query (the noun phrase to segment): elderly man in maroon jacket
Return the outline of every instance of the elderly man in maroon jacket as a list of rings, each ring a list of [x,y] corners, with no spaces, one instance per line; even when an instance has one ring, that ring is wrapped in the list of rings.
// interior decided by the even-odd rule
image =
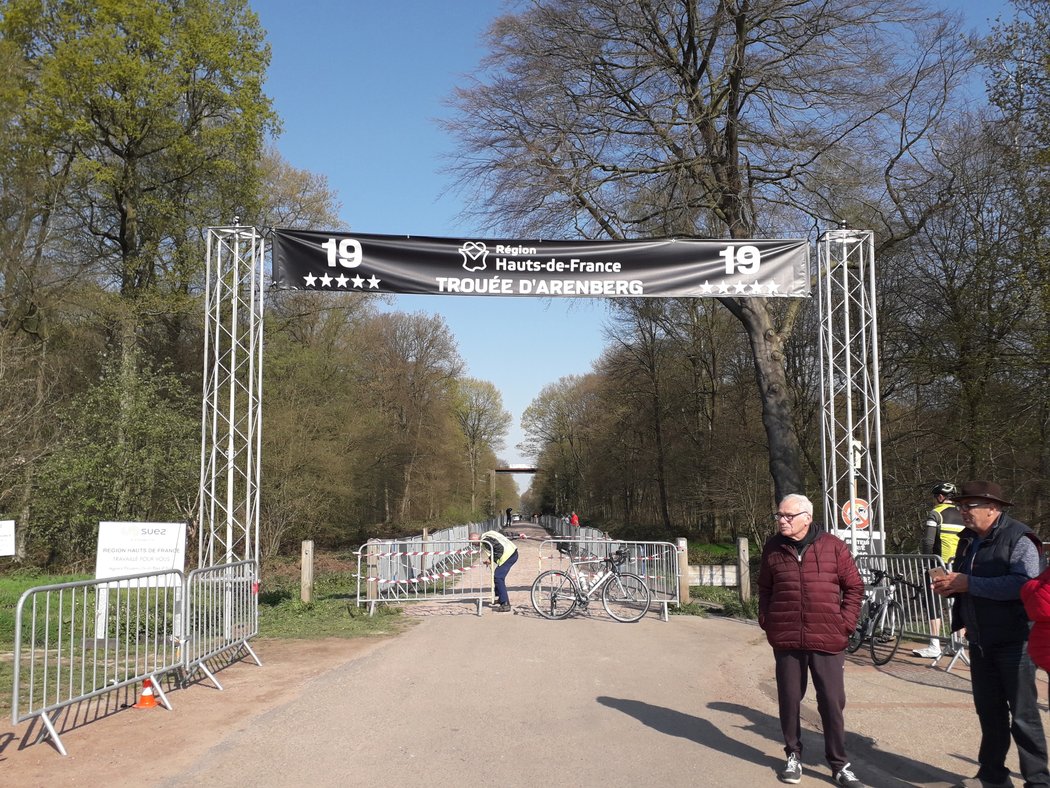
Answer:
[[[774,516],[779,531],[764,546],[759,577],[759,623],[774,651],[780,720],[785,742],[786,764],[777,774],[782,783],[800,783],[802,754],[800,705],[807,689],[808,675],[812,675],[825,738],[825,753],[835,784],[849,788],[864,788],[849,766],[845,750],[844,706],[844,653],[848,637],[856,625],[865,587],[846,543],[831,534],[817,531],[813,526],[813,505],[804,495],[786,495]]]

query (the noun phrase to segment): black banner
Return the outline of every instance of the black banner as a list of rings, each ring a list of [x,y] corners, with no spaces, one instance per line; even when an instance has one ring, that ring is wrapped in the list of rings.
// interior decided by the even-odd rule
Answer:
[[[674,238],[622,241],[570,241],[466,239],[358,234],[295,230],[275,230],[273,244],[274,285],[284,289],[411,294],[567,297],[716,297],[723,296],[802,297],[810,295],[808,241],[797,239],[761,240]]]

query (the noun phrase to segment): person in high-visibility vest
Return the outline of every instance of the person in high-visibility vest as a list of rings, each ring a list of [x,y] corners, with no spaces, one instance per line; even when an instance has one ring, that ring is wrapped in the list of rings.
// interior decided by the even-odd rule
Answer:
[[[506,577],[512,567],[517,561],[519,554],[516,547],[512,541],[502,534],[496,531],[487,531],[479,535],[473,532],[469,537],[471,541],[480,541],[480,545],[487,553],[489,558],[484,561],[485,565],[492,564],[495,568],[493,574],[493,579],[497,600],[494,610],[498,612],[511,612],[511,607],[506,582]]]
[[[956,484],[949,482],[940,482],[930,491],[936,502],[935,506],[930,510],[925,521],[921,547],[922,555],[940,555],[945,566],[949,566],[955,555],[961,533],[964,528],[961,514],[951,499],[957,494]],[[926,648],[912,650],[914,655],[934,659],[939,658],[943,653],[940,641],[941,618],[940,613],[941,606],[939,598],[928,590],[927,597],[930,613],[930,643]]]

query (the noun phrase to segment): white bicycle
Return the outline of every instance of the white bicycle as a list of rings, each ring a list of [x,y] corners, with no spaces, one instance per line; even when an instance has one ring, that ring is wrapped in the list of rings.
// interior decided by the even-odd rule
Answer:
[[[626,551],[617,550],[611,557],[572,562],[569,571],[551,570],[541,573],[534,582],[531,591],[532,605],[538,614],[549,619],[562,619],[571,615],[578,606],[586,610],[591,599],[600,593],[604,609],[615,620],[626,623],[638,621],[647,613],[651,603],[651,594],[643,578],[633,573],[619,571],[627,559]],[[593,579],[589,583],[578,567],[598,563],[598,569]]]

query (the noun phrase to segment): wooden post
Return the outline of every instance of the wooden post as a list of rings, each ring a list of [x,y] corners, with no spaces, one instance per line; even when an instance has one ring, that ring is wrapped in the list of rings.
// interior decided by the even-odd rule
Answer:
[[[690,602],[689,581],[688,544],[686,538],[678,538],[676,541],[677,550],[679,581],[678,580],[679,607]]]
[[[366,557],[366,562],[367,594],[367,601],[374,603],[379,597],[379,584],[377,580],[372,578],[378,578],[379,574],[379,558],[377,554],[379,551],[379,546],[371,541],[367,544]]]
[[[313,593],[314,577],[313,540],[306,540],[302,542],[301,563],[301,602],[308,603],[312,602]]]
[[[737,572],[739,595],[741,603],[746,603],[750,598],[751,594],[750,579],[749,556],[749,547],[747,537],[738,537],[737,543],[738,547],[738,553]]]

